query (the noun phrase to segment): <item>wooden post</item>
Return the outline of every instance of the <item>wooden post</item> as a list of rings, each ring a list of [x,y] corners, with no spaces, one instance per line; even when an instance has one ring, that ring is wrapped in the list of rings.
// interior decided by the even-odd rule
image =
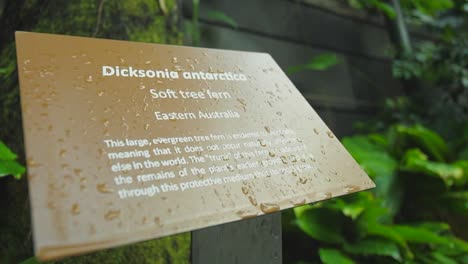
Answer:
[[[282,263],[282,246],[281,223],[281,212],[262,216],[254,218],[216,226],[203,229],[192,232],[192,264],[216,264],[220,263],[227,264],[278,264]]]

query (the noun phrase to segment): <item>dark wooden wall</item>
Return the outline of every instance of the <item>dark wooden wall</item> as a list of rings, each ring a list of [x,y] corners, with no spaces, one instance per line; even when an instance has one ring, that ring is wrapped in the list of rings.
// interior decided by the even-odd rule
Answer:
[[[201,0],[199,16],[201,33],[200,46],[214,48],[265,52],[270,53],[285,71],[289,66],[304,64],[316,55],[326,52],[336,53],[342,63],[325,71],[305,71],[289,75],[293,82],[330,127],[340,136],[352,134],[353,122],[366,120],[373,116],[385,98],[402,94],[401,84],[392,78],[389,54],[393,48],[382,17],[371,17],[330,0],[302,0],[298,1],[276,0]],[[213,19],[207,14],[215,9],[233,18],[239,24],[236,29],[222,22]],[[187,20],[191,20],[192,12],[191,0],[185,0],[183,13]]]

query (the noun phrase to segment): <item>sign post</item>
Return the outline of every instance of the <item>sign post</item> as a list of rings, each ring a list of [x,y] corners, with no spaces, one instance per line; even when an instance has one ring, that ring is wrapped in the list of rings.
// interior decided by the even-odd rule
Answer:
[[[192,264],[215,264],[219,263],[232,264],[238,263],[253,264],[282,264],[281,212],[276,213],[236,222],[210,227],[192,232]]]
[[[218,259],[250,249],[249,259],[281,259],[281,251],[270,251],[280,245],[279,215],[262,217],[285,209],[374,187],[372,182],[268,54],[139,43],[22,32],[16,32],[16,40],[35,251],[40,260],[49,260],[237,221],[244,221],[213,228],[194,232],[194,261],[211,257]],[[196,241],[208,241],[207,247]],[[267,251],[263,246],[272,246]]]

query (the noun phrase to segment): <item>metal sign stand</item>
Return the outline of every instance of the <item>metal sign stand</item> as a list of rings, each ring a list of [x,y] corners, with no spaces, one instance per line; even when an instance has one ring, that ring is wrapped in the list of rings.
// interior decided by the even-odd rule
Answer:
[[[278,264],[282,263],[282,246],[281,223],[281,212],[270,214],[254,218],[216,226],[203,229],[192,232],[192,244],[191,248],[192,260],[192,264],[272,264]]]

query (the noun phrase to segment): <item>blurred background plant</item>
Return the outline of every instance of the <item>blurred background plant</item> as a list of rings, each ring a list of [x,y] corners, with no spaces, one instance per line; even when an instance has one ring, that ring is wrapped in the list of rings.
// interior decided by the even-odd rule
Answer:
[[[445,263],[468,263],[468,234],[464,224],[468,223],[468,61],[467,22],[468,1],[445,0],[441,1],[408,1],[401,1],[402,13],[406,18],[405,23],[433,33],[434,40],[415,43],[406,51],[403,46],[394,56],[393,75],[405,84],[406,96],[387,99],[382,111],[376,117],[374,121],[356,124],[357,135],[343,138],[343,144],[377,185],[376,189],[301,207],[285,212],[283,220],[285,239],[300,239],[305,246],[285,251],[287,262],[306,263]],[[347,0],[350,6],[371,11],[379,10],[390,20],[399,19],[394,6],[384,1],[372,0]]]

